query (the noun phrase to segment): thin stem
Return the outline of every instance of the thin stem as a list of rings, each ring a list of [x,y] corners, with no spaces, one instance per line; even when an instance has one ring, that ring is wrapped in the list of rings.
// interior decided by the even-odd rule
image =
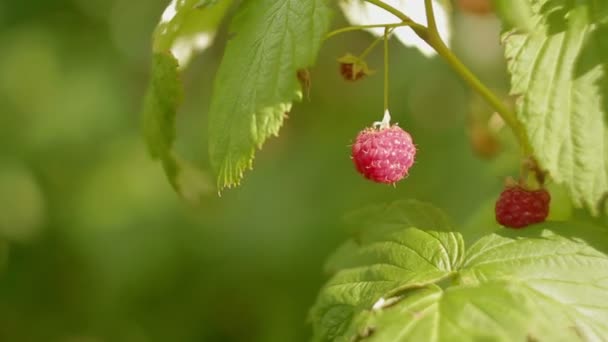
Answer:
[[[410,26],[410,22],[402,22],[400,23],[383,24],[365,25],[361,25],[349,26],[335,30],[327,34],[325,38],[326,40],[340,34],[348,32],[361,30],[373,28],[394,28],[406,26]]]
[[[392,14],[401,20],[405,23],[408,23],[408,26],[414,30],[419,36],[428,34],[426,27],[417,23],[410,18],[405,14],[399,10],[379,0],[364,0],[378,7],[383,9]]]
[[[514,113],[488,88],[470,71],[446,45],[441,38],[436,30],[429,34],[429,39],[426,40],[436,51],[466,83],[492,106],[510,128],[515,135],[519,143],[523,155],[528,156],[532,154],[532,149],[521,125],[517,120]]]
[[[371,51],[376,47],[378,43],[382,41],[383,37],[380,37],[376,39],[359,55],[359,59],[364,60]]]
[[[389,37],[390,29],[385,27],[384,34],[384,107],[384,111],[387,111],[389,107],[389,46],[388,41],[389,43]]]
[[[432,33],[438,33],[436,21],[433,8],[432,0],[425,0],[425,9],[426,13],[428,30]]]
[[[434,39],[429,43],[438,53],[466,83],[491,105],[516,135],[520,143],[522,150],[525,155],[531,154],[531,148],[521,127],[515,116],[505,104],[489,89],[465,66],[445,44],[441,39]]]
[[[528,156],[532,154],[532,149],[522,127],[508,107],[490,90],[469,70],[447,46],[442,40],[438,32],[433,11],[431,0],[425,0],[425,5],[427,13],[427,20],[429,27],[412,22],[409,25],[417,35],[435,49],[438,54],[448,63],[456,73],[464,79],[466,83],[491,105],[512,130],[518,140],[524,156]],[[396,16],[403,21],[411,21],[409,17],[399,10],[379,0],[365,0],[365,1],[377,6]]]
[[[364,60],[367,56],[376,46],[379,42],[385,39],[384,35],[380,37],[379,37],[372,42],[359,56],[358,58],[362,60]],[[397,26],[395,27],[391,26],[387,26],[386,28],[385,26],[385,34],[388,29],[388,35],[389,35],[394,31]]]

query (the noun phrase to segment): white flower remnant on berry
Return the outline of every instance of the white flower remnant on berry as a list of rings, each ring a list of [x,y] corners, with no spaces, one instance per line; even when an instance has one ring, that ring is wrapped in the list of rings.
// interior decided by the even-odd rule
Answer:
[[[348,21],[353,25],[372,25],[394,23],[399,20],[392,14],[372,4],[359,0],[342,0],[340,5]],[[410,17],[414,21],[423,25],[427,25],[426,14],[424,0],[384,0],[385,3],[401,11]],[[435,50],[431,47],[419,37],[408,27],[399,27],[394,30],[394,34],[400,42],[409,47],[415,47],[427,57],[431,57],[436,54]],[[449,43],[451,34],[449,22],[449,18],[445,10],[437,1],[433,1],[433,7],[438,31],[440,36],[444,42]],[[380,37],[384,35],[384,28],[370,28],[366,30],[375,36]]]
[[[389,111],[387,108],[384,113],[383,120],[374,122],[373,125],[376,128],[384,129],[390,127],[391,116]]]

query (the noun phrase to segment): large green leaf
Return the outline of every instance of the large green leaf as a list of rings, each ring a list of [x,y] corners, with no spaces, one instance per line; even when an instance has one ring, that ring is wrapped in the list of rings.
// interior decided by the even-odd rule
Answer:
[[[445,231],[452,231],[452,226],[447,217],[442,211],[426,203],[414,200],[402,200],[387,204],[375,205],[346,214],[345,220],[354,237],[343,244],[328,260],[325,266],[326,272],[332,273],[336,270],[350,266],[359,264],[361,256],[356,252],[359,245],[369,243],[384,238],[387,234],[409,228],[431,229]]]
[[[171,185],[186,200],[197,202],[212,192],[213,187],[204,173],[186,161],[177,156],[172,147],[176,137],[175,118],[183,96],[183,91],[178,68],[184,68],[193,53],[202,50],[210,45],[220,22],[233,0],[219,0],[212,3],[198,0],[173,0],[164,12],[154,34],[153,45],[153,57],[150,82],[143,107],[143,129],[147,144],[152,156],[161,160]]]
[[[578,331],[558,305],[523,286],[516,286],[513,282],[493,280],[472,287],[458,286],[442,289],[434,285],[406,294],[403,299],[393,306],[373,313],[364,324],[375,327],[368,341],[526,341],[582,341]]]
[[[530,227],[525,231],[509,231],[489,235],[476,242],[465,252],[462,236],[456,232],[424,230],[408,227],[352,246],[351,257],[359,263],[343,266],[323,288],[311,313],[316,341],[483,341],[575,341],[600,340],[608,335],[608,256],[603,252],[608,244],[608,232],[585,223],[547,223]],[[384,223],[381,217],[375,217],[380,226]]]
[[[257,0],[243,3],[232,24],[231,30],[234,37],[228,44],[214,84],[213,98],[210,108],[209,146],[211,162],[218,175],[218,186],[222,188],[238,185],[245,170],[251,168],[255,149],[260,148],[266,139],[273,135],[277,135],[287,113],[291,110],[292,102],[301,98],[302,92],[296,76],[297,70],[313,64],[325,33],[329,24],[330,13],[325,0]]]
[[[530,1],[534,16],[534,28],[525,34],[516,29],[504,34],[509,70],[512,76],[512,93],[519,96],[517,103],[517,117],[525,128],[536,157],[542,166],[548,170],[555,181],[566,185],[576,206],[586,205],[596,214],[598,201],[608,190],[608,42],[606,38],[608,28],[605,2],[582,1],[546,0],[542,1]]]
[[[452,274],[462,261],[463,253],[463,244],[461,236],[457,233],[425,231],[414,228],[407,228],[401,231],[387,235],[385,239],[360,246],[352,257],[356,260],[362,260],[361,265],[341,270],[326,284],[311,314],[313,320],[316,339],[321,341],[330,340],[343,335],[357,334],[361,327],[356,324],[351,327],[351,321],[358,322],[369,315],[375,303],[383,298],[391,300],[406,290],[419,288],[435,283]],[[351,333],[346,332],[353,329]]]

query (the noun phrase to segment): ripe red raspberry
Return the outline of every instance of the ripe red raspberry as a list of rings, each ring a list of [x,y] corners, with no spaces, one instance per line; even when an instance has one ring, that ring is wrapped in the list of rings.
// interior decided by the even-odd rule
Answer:
[[[515,229],[522,228],[531,224],[539,223],[545,221],[549,213],[550,195],[545,189],[541,189],[532,191],[518,185],[508,187],[502,192],[495,206],[495,213],[497,222],[506,227]]]
[[[352,158],[357,169],[364,177],[376,182],[392,184],[399,181],[408,175],[408,171],[414,162],[416,150],[410,135],[398,126],[394,125],[386,128],[367,128],[360,132],[352,146]]]

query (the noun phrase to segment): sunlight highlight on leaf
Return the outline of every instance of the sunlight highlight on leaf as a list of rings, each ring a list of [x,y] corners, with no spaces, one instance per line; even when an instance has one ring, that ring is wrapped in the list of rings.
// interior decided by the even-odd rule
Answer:
[[[154,52],[161,52],[169,50],[178,60],[180,69],[185,68],[190,60],[194,53],[201,52],[212,45],[218,26],[232,3],[232,0],[216,1],[212,3],[205,3],[195,0],[173,0],[166,8],[162,15],[154,34]]]
[[[186,37],[180,37],[176,40],[171,48],[171,51],[176,58],[180,62],[180,67],[187,64],[190,60],[194,53],[203,51],[212,44],[214,38],[214,34],[205,32]]]
[[[177,4],[178,0],[172,0],[171,2],[166,8],[161,17],[160,25],[161,24],[165,24],[169,22],[174,18],[177,13]],[[166,33],[167,29],[165,26],[163,33]]]
[[[395,23],[399,21],[395,16],[376,6],[361,0],[343,0],[340,5],[348,21],[353,25],[369,25],[391,23]],[[402,11],[417,23],[427,25],[424,0],[386,0],[384,2]],[[407,27],[402,27],[395,29],[394,34],[400,42],[409,47],[415,47],[428,58],[436,55],[436,51],[414,33],[414,31]],[[451,33],[450,23],[446,11],[442,5],[436,1],[432,1],[439,34],[446,44],[449,44]],[[366,30],[378,38],[384,35],[384,28],[372,28]]]

